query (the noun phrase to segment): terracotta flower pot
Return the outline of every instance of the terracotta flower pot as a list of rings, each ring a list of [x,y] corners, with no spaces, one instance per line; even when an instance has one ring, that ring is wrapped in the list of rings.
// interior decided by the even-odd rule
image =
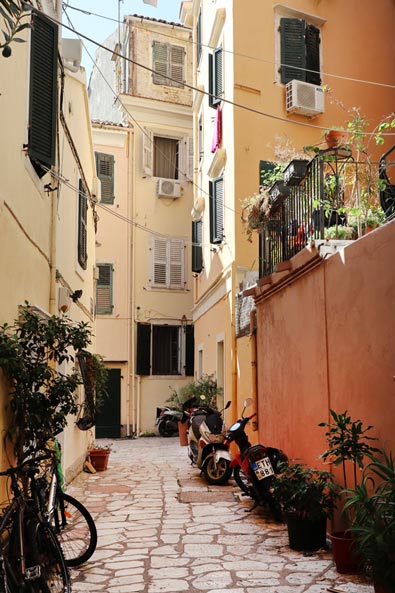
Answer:
[[[92,465],[96,471],[103,471],[107,469],[109,456],[110,454],[110,450],[102,449],[89,449],[89,455],[90,461]]]
[[[188,430],[188,423],[186,422],[178,422],[179,437],[180,445],[183,446],[187,446],[188,444],[188,438],[187,434]]]
[[[347,532],[335,532],[329,535],[332,543],[332,547],[333,559],[336,565],[337,572],[344,574],[357,574],[360,572],[358,562],[356,557],[355,544],[352,535]]]
[[[327,144],[328,148],[336,148],[343,145],[347,142],[347,134],[341,131],[337,130],[329,130],[325,135],[325,140]]]

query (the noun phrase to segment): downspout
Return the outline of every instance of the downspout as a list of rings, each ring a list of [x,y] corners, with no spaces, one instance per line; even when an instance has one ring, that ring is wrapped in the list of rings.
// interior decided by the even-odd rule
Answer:
[[[51,193],[51,226],[50,249],[50,276],[49,299],[49,311],[50,315],[56,315],[56,248],[57,226],[57,214],[58,190]]]
[[[133,271],[132,259],[133,257],[133,227],[131,223],[127,226],[127,239],[129,254],[127,261],[127,284],[129,309],[128,322],[128,333],[127,374],[126,397],[126,437],[130,438],[130,416],[131,394],[131,381],[133,381],[133,376],[131,370],[131,363],[133,355],[133,285],[132,277]],[[132,168],[131,162],[132,146],[132,131],[128,128],[127,155],[128,172],[127,189],[127,216],[128,220],[133,220],[132,185],[132,176],[131,172]]]
[[[131,396],[129,399],[129,423],[131,417],[132,433],[132,437],[137,435],[135,411],[136,409],[136,337],[136,314],[135,291],[135,238],[134,215],[134,204],[135,164],[135,155],[134,151],[135,135],[133,127],[132,128],[130,138],[130,150],[128,162],[131,162],[130,169],[130,225],[131,230],[130,255],[129,265],[131,269],[130,281],[131,285],[130,314],[130,334],[129,385]]]
[[[251,387],[252,391],[253,407],[256,413],[256,415],[252,422],[252,427],[253,431],[257,431],[258,429],[259,416],[258,411],[258,401],[257,378],[257,357],[256,334],[257,329],[256,326],[256,310],[255,308],[250,311],[250,347],[251,369]]]

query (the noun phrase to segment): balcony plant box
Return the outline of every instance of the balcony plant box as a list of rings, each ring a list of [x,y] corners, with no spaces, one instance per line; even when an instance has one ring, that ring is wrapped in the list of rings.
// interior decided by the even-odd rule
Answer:
[[[273,212],[279,208],[282,204],[285,199],[290,195],[290,189],[285,184],[282,180],[277,180],[270,188],[268,192],[269,194],[269,202],[271,206],[271,211]]]
[[[288,164],[283,173],[283,177],[284,183],[288,186],[296,186],[300,184],[306,175],[309,162],[308,160],[300,159],[294,159]]]

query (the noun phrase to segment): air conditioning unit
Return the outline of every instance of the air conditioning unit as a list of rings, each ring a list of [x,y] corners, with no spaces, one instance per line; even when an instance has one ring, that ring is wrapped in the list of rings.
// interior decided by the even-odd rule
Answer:
[[[311,116],[325,112],[324,103],[324,92],[322,87],[294,79],[286,84],[286,108],[287,112],[294,112],[302,115]]]
[[[181,191],[181,187],[180,182],[174,180],[164,179],[159,179],[157,185],[157,195],[160,197],[176,198],[180,197]]]

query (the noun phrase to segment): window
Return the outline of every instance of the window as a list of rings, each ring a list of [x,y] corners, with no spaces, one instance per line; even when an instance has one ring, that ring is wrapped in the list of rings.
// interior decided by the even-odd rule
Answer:
[[[184,289],[184,261],[185,241],[178,239],[173,239],[152,237],[151,242],[151,257],[152,255],[151,285],[156,288],[179,289]]]
[[[57,25],[43,15],[33,12],[33,22],[31,30],[31,56],[29,110],[28,137],[28,153],[34,168],[41,178],[46,172],[46,167],[50,168],[55,162],[56,127],[57,117],[57,66],[58,44],[58,30]]]
[[[112,314],[113,308],[113,267],[111,263],[103,263],[97,264],[98,272],[98,279],[96,285],[96,314],[101,315]]]
[[[304,20],[295,18],[280,18],[281,65],[281,81],[284,85],[291,80],[296,79],[317,85],[321,85],[320,68],[320,29]]]
[[[203,115],[201,114],[199,115],[198,124],[198,161],[200,165],[204,155],[203,132]]]
[[[223,178],[219,177],[209,182],[209,195],[210,229],[210,243],[215,244],[220,244],[224,237],[224,195]]]
[[[78,205],[78,262],[83,269],[86,269],[87,265],[87,214],[88,206],[87,201],[86,190],[82,181],[83,180],[79,180]]]
[[[220,104],[223,92],[223,53],[221,47],[214,50],[213,53],[209,54],[209,106],[216,108]]]
[[[194,370],[194,330],[193,325],[188,325],[184,327],[180,325],[156,324],[137,323],[137,362],[136,369],[138,375],[176,375],[193,376]]]
[[[156,134],[147,128],[144,128],[143,135],[143,170],[146,175],[151,176],[168,179],[180,179],[193,180],[193,141],[192,137],[178,138],[172,138]]]
[[[196,273],[200,273],[203,268],[202,251],[202,219],[192,221],[192,271]]]
[[[101,202],[109,204],[114,204],[114,157],[113,155],[95,152],[97,175],[101,182]]]
[[[155,41],[153,43],[153,83],[156,84],[183,88],[184,78],[184,68],[185,52],[183,47]]]

